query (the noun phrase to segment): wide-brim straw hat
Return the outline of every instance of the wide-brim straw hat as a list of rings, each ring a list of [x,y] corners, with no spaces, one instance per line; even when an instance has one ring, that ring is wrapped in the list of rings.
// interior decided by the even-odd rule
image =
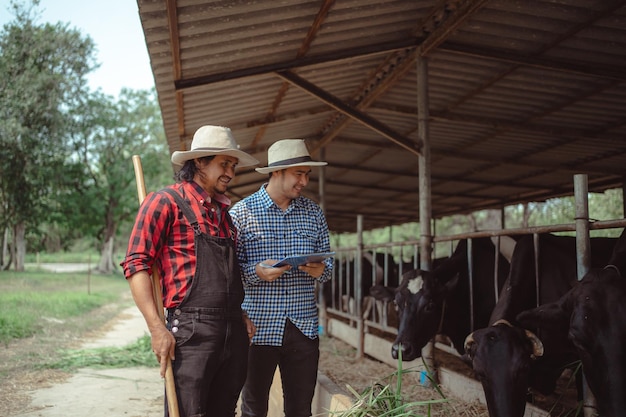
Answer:
[[[310,155],[303,139],[286,139],[278,141],[271,145],[268,151],[268,167],[254,168],[257,172],[264,174],[292,167],[301,166],[322,166],[327,165],[327,162],[313,160]]]
[[[238,145],[235,140],[230,129],[226,127],[206,125],[199,128],[195,133],[189,151],[174,151],[171,157],[172,163],[181,166],[188,160],[215,155],[227,155],[235,157],[239,160],[237,166],[242,167],[257,165],[259,161],[245,152],[240,150]]]

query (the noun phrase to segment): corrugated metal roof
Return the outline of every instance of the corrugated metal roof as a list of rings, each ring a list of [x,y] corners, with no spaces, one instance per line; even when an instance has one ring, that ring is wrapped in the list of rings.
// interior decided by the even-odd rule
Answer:
[[[332,231],[354,231],[356,214],[364,214],[366,229],[418,220],[418,173],[417,55],[427,60],[433,217],[572,194],[574,174],[588,174],[590,192],[622,186],[626,163],[626,1],[549,0],[265,0],[217,1],[195,0],[137,0],[153,71],[170,151],[188,149],[194,131],[205,123],[230,126],[241,146],[265,164],[267,147],[280,138],[305,138],[311,150],[329,162],[325,172],[325,206]],[[240,169],[230,191],[234,201],[255,191],[267,178],[251,169]],[[307,195],[316,199],[319,170],[314,168]],[[397,140],[390,140],[371,125],[386,127]]]

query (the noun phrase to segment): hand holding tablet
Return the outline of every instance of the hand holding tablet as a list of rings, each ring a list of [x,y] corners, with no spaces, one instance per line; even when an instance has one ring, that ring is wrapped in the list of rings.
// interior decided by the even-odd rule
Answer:
[[[335,256],[335,252],[320,252],[318,253],[312,253],[304,255],[298,255],[286,257],[271,266],[274,267],[279,267],[289,265],[296,268],[301,265],[309,263],[317,263],[322,262],[324,259]]]

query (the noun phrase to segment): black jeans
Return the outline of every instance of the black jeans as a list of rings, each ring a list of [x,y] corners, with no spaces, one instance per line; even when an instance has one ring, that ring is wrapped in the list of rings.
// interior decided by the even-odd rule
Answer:
[[[247,379],[242,392],[242,417],[267,417],[269,393],[276,367],[279,367],[282,383],[284,402],[284,412],[286,417],[311,417],[311,405],[316,386],[319,357],[319,338],[311,339],[304,335],[297,327],[287,320],[282,346],[274,346],[252,345],[249,350]]]

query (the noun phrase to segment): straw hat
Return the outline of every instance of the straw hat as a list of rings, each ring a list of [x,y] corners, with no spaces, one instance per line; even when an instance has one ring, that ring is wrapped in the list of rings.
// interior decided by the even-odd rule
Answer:
[[[271,172],[297,166],[322,166],[327,165],[327,162],[317,161],[312,160],[303,139],[286,139],[278,141],[271,145],[268,151],[268,166],[254,169],[261,174],[267,174]]]
[[[238,145],[235,140],[230,129],[226,127],[206,125],[201,127],[195,132],[191,145],[190,151],[174,151],[171,158],[172,163],[181,166],[187,161],[192,159],[215,155],[227,155],[235,157],[239,159],[237,166],[242,167],[256,165],[260,162],[250,155],[240,150]]]

